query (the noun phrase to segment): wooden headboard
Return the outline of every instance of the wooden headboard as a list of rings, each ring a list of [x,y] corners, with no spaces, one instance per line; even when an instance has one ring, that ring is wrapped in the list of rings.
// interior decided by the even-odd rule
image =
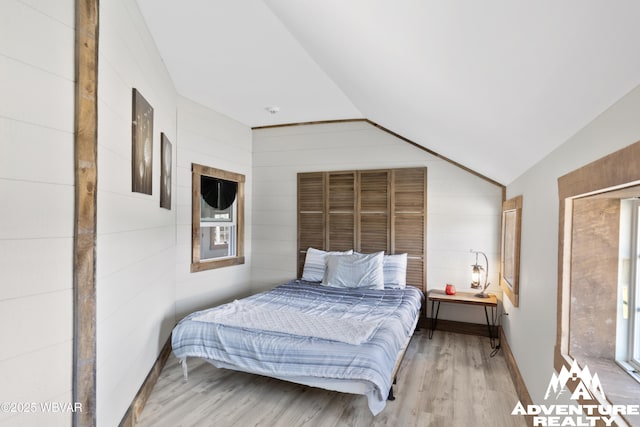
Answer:
[[[427,169],[423,167],[412,168],[298,173],[297,177],[298,197],[298,224],[297,228],[298,252],[298,277],[301,277],[307,248],[312,247],[329,251],[342,251],[351,249],[365,253],[383,251],[387,254],[408,253],[407,283],[426,292],[426,189]]]

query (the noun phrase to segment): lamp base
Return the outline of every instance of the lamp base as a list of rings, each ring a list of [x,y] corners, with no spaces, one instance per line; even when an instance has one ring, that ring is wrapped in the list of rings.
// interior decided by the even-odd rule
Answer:
[[[480,298],[489,298],[490,296],[490,295],[484,292],[481,292],[476,294],[473,296]]]

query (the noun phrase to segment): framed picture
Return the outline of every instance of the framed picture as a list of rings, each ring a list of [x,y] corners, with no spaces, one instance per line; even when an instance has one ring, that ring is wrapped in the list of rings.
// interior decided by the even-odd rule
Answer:
[[[160,207],[171,210],[171,200],[172,178],[172,145],[164,133],[161,133],[161,166],[160,189]]]
[[[153,109],[143,96],[134,87],[132,101],[132,191],[150,195],[152,194],[153,134]]]
[[[500,286],[516,308],[519,304],[519,269],[520,247],[521,224],[522,196],[518,196],[503,202],[502,213],[501,263],[500,276]]]

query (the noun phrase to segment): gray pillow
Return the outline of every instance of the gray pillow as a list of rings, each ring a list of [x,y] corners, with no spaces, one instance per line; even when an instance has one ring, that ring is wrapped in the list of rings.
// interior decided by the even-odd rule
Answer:
[[[333,255],[328,255],[326,275],[323,284],[329,286],[345,288],[353,288],[384,289],[383,259],[384,253],[383,251],[371,254]]]

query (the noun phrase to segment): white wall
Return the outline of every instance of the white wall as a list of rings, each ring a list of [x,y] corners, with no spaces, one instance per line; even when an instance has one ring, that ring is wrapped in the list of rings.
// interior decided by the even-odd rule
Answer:
[[[100,37],[98,92],[98,156],[97,267],[96,276],[97,298],[97,420],[99,425],[111,426],[119,423],[170,334],[175,318],[176,198],[175,161],[173,167],[172,210],[160,208],[160,133],[164,132],[173,145],[173,159],[177,149],[176,125],[177,94],[135,2],[128,0],[100,1]],[[137,88],[154,109],[153,142],[153,176],[152,195],[131,192],[131,173],[132,141],[131,131],[132,109],[132,88]]]
[[[118,425],[177,321],[176,302],[183,314],[197,307],[248,294],[251,251],[251,129],[182,99],[180,116],[184,145],[180,151],[177,131],[178,95],[133,0],[113,0],[101,3],[98,105],[97,320],[97,420],[99,425]],[[0,337],[0,402],[72,402],[72,314],[74,190],[74,46],[75,2],[69,1],[6,0],[0,3],[0,192],[4,201],[0,205]],[[247,180],[247,265],[210,272],[190,274],[188,261],[190,252],[190,161],[246,174]],[[153,195],[131,193],[131,97],[135,86],[154,108],[153,155]],[[159,207],[160,132],[164,132],[173,144],[173,191],[171,211]],[[0,426],[69,426],[71,414],[42,413],[21,415],[0,411]]]
[[[469,290],[472,263],[475,259],[469,249],[481,250],[487,253],[490,261],[490,281],[497,285],[499,243],[502,189],[445,161],[396,138],[365,122],[350,122],[261,129],[254,130],[253,157],[254,206],[253,213],[253,292],[265,290],[296,276],[297,221],[296,214],[296,177],[298,172],[427,166],[427,285],[429,289],[436,288],[444,289],[445,283],[454,283],[459,290]],[[483,311],[472,308],[448,306],[440,310],[440,318],[481,323],[485,322]]]
[[[245,296],[250,293],[250,287],[252,251],[252,186],[251,132],[250,128],[185,98],[180,98],[178,108],[177,193],[177,233],[176,302],[177,320],[193,311]],[[198,164],[245,175],[245,264],[194,273],[190,273],[192,231],[191,226],[191,163]]]
[[[541,404],[553,370],[553,355],[556,337],[558,232],[559,210],[557,179],[561,176],[610,153],[640,140],[640,121],[637,116],[640,109],[640,88],[636,88],[595,119],[561,146],[507,187],[507,198],[523,194],[520,281],[520,307],[514,308],[507,302],[506,307],[510,315],[503,319],[504,330],[533,401]]]
[[[0,402],[43,402],[58,401],[71,402],[72,334],[72,268],[74,192],[74,0],[63,0],[52,2],[7,0],[0,2],[0,194],[0,336]],[[70,415],[40,413],[24,415],[0,411],[0,426],[32,425],[65,426],[70,425]]]

